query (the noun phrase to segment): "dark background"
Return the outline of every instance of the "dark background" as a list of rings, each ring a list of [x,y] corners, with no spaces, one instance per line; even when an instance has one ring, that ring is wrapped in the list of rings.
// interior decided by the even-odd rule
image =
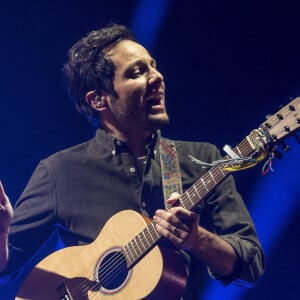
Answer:
[[[151,11],[168,2],[151,45],[147,45],[158,62],[158,67],[165,77],[167,88],[167,103],[171,121],[170,126],[163,130],[164,136],[186,140],[204,140],[214,143],[221,149],[225,143],[234,146],[262,122],[267,114],[276,112],[281,104],[287,104],[290,99],[300,95],[299,55],[300,51],[300,22],[298,1],[261,0],[243,1],[223,1],[219,0],[201,1],[180,0],[176,1],[152,1],[150,6],[136,15],[137,6],[144,1],[125,0],[95,1],[64,0],[40,1],[2,0],[0,6],[0,30],[1,35],[0,62],[0,97],[1,101],[0,120],[1,137],[0,164],[0,176],[12,201],[18,198],[39,160],[59,150],[86,140],[94,134],[91,128],[75,111],[64,90],[61,71],[69,47],[86,33],[109,21],[119,22],[129,26],[146,22],[149,27],[157,23]],[[255,195],[259,194],[261,199],[273,201],[271,205],[261,205],[259,212],[263,217],[257,217],[256,225],[263,244],[266,244],[267,270],[260,284],[256,288],[241,292],[242,299],[299,299],[300,286],[297,279],[298,275],[300,255],[299,235],[300,231],[299,210],[299,145],[292,140],[292,148],[281,161],[274,161],[275,174],[266,176],[278,176],[283,164],[287,171],[265,184],[260,174],[261,166],[236,175],[237,185],[255,220],[257,211]],[[206,299],[231,299],[224,296],[211,296]],[[278,234],[268,233],[271,228],[281,230]],[[271,195],[282,195],[277,203]],[[147,34],[147,30],[140,37],[142,43]]]

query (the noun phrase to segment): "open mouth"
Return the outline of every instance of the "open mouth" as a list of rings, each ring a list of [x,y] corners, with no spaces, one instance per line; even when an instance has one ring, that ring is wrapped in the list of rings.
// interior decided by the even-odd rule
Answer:
[[[160,110],[164,109],[164,105],[162,100],[163,98],[163,93],[161,92],[156,92],[146,97],[146,107],[151,110]]]

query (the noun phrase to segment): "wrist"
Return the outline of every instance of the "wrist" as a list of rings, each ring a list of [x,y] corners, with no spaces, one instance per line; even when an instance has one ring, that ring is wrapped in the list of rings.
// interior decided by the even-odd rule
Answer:
[[[200,260],[205,264],[214,272],[222,276],[227,276],[231,274],[236,264],[237,258],[235,251],[231,245],[227,242],[217,235],[208,231],[202,227],[198,226],[198,236],[190,250],[189,249],[190,253]]]
[[[213,234],[208,231],[207,230],[200,226],[198,226],[198,233],[195,238],[191,248],[189,250],[193,255],[201,259],[201,258],[204,254],[205,257],[205,254],[209,246],[212,242],[212,236]]]

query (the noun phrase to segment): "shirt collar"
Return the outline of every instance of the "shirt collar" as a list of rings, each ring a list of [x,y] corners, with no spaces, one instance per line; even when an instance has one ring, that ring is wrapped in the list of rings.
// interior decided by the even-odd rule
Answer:
[[[122,141],[119,140],[112,135],[108,133],[102,128],[98,128],[96,132],[96,138],[101,144],[105,144],[106,147],[108,151],[111,151],[113,155],[119,154],[122,152],[129,152],[129,150],[127,144]],[[157,131],[149,136],[147,140],[147,143],[145,147],[146,150],[149,151],[153,152],[155,148],[155,146],[160,137],[160,131]]]

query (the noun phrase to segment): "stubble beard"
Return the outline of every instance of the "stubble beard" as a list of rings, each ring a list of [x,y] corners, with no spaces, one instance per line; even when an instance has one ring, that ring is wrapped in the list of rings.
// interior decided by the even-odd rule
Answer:
[[[165,109],[160,112],[154,113],[142,111],[137,107],[131,106],[133,107],[125,107],[116,102],[115,107],[115,116],[122,128],[130,128],[133,130],[145,130],[153,132],[156,131],[169,124],[169,117]]]
[[[145,129],[151,130],[154,131],[159,130],[165,126],[169,124],[169,117],[166,111],[162,113],[156,114],[150,114],[146,116],[146,119],[144,123],[145,125]]]

